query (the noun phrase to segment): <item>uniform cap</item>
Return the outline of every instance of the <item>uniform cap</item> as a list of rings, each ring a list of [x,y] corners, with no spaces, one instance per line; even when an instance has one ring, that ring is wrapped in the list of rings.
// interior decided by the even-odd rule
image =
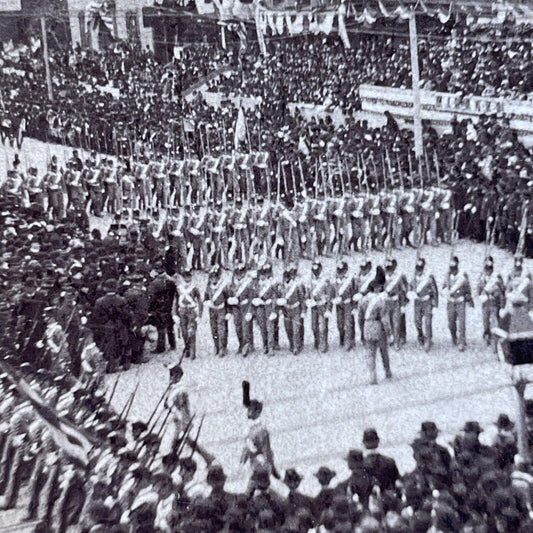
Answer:
[[[342,261],[338,263],[337,268],[337,272],[342,273],[346,272],[348,270],[348,266],[346,261]]]

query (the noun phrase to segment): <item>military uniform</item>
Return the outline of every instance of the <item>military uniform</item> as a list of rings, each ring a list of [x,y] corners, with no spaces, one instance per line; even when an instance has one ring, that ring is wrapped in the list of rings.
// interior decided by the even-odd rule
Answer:
[[[296,267],[291,266],[287,269],[282,293],[283,297],[278,302],[283,311],[285,329],[289,343],[289,347],[291,352],[296,355],[302,351],[304,342],[304,319],[306,311],[306,290],[304,285],[296,276]]]
[[[369,288],[370,292],[364,297],[360,304],[360,308],[364,317],[364,336],[367,349],[367,360],[371,377],[370,384],[377,384],[376,363],[376,359],[377,351],[380,351],[384,369],[387,379],[392,377],[389,360],[388,347],[388,340],[391,335],[391,329],[389,311],[387,301],[386,293],[377,291],[383,288],[385,281],[385,276],[381,268],[378,266],[376,275]]]
[[[246,274],[245,266],[242,264],[237,267],[235,276],[231,288],[231,295],[228,299],[228,304],[232,313],[235,330],[239,345],[238,352],[246,356],[254,350],[253,327],[253,318],[252,301],[257,291],[256,281],[252,276],[250,272]]]
[[[190,270],[183,271],[183,282],[179,284],[177,290],[178,314],[180,321],[180,327],[184,345],[184,349],[183,353],[184,357],[196,358],[196,334],[198,325],[198,321],[202,314],[202,304],[201,295],[199,290],[192,280]]]
[[[505,306],[505,292],[503,280],[500,274],[494,272],[493,259],[489,256],[485,261],[484,271],[478,283],[477,291],[481,302],[481,306],[483,329],[483,338],[489,345],[492,341],[491,329],[497,326],[499,322],[499,311]]]
[[[447,305],[448,325],[454,345],[458,344],[460,350],[464,351],[466,344],[466,303],[473,307],[473,303],[470,285],[467,274],[458,270],[458,259],[453,257],[450,265],[450,269],[443,287],[446,291],[447,295]]]
[[[370,285],[374,278],[374,273],[372,270],[372,266],[371,262],[367,260],[365,263],[361,264],[359,274],[356,278],[356,283],[359,291],[354,296],[355,303],[358,303],[368,294]],[[362,343],[365,344],[364,327],[364,310],[359,306],[358,309],[358,324],[361,336]]]
[[[272,351],[279,350],[279,313],[277,307],[277,301],[280,296],[279,283],[273,278],[272,271],[272,265],[268,263],[261,267],[260,272],[260,277],[257,288],[257,297],[252,300],[252,304],[254,308],[254,313],[261,335],[265,354],[272,354]]]
[[[322,267],[320,263],[315,262],[312,267],[313,274],[308,293],[309,297],[307,305],[311,310],[311,321],[314,338],[314,348],[324,353],[328,351],[328,317],[330,316],[332,308],[332,300],[334,293],[334,289],[328,280],[322,274]]]
[[[337,266],[337,274],[335,282],[335,296],[333,300],[336,309],[337,327],[339,335],[340,345],[345,346],[346,350],[351,350],[355,345],[355,319],[354,314],[357,308],[354,298],[358,291],[357,283],[354,277],[348,273],[348,265],[344,261]]]
[[[414,277],[410,285],[410,289],[413,293],[414,301],[414,320],[418,338],[418,342],[427,352],[431,348],[432,342],[432,324],[433,308],[438,307],[438,288],[434,276],[424,271],[425,269],[425,260],[421,258],[417,260]]]
[[[386,265],[386,273],[387,279],[385,287],[390,321],[394,339],[394,344],[396,349],[400,349],[406,343],[405,317],[405,313],[404,309],[408,302],[407,294],[408,288],[408,283],[405,275],[397,270],[397,263],[395,259],[389,259]]]
[[[204,301],[209,311],[210,326],[215,348],[215,355],[226,356],[228,331],[228,327],[226,315],[227,311],[227,299],[230,295],[228,281],[220,276],[220,268],[216,265],[211,271],[204,297]]]

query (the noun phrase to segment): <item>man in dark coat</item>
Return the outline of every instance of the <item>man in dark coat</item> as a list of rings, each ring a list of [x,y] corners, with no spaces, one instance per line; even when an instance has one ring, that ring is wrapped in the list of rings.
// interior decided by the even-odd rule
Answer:
[[[111,278],[105,281],[103,288],[107,293],[96,300],[93,313],[91,319],[91,329],[93,329],[94,337],[95,342],[103,353],[108,362],[108,371],[113,372],[120,364],[128,366],[128,359],[129,347],[128,345],[131,316],[125,299],[117,294],[117,281]]]
[[[173,309],[177,291],[175,282],[165,273],[161,273],[155,277],[148,287],[149,309],[150,315],[149,322],[157,328],[158,334],[158,339],[155,353],[163,353],[166,348],[166,338],[168,335],[168,342],[171,349],[176,349],[176,342],[174,328]]]
[[[368,476],[372,481],[372,485],[378,485],[382,491],[395,489],[395,482],[399,479],[399,472],[396,464],[393,459],[383,455],[376,451],[379,445],[379,437],[375,428],[369,428],[364,431],[363,442],[366,449],[366,454],[364,458],[364,466]]]

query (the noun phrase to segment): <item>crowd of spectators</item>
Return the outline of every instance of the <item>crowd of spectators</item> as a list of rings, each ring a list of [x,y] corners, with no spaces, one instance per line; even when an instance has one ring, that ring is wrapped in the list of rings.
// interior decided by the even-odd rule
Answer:
[[[194,447],[168,449],[163,443],[164,425],[129,418],[111,407],[103,390],[93,384],[81,383],[62,373],[38,371],[26,362],[19,367],[20,376],[65,420],[82,430],[93,445],[86,464],[72,457],[72,449],[61,447],[19,389],[12,384],[6,372],[0,376],[2,431],[0,435],[0,489],[2,510],[15,507],[24,491],[30,495],[25,519],[37,521],[34,531],[63,533],[76,523],[83,533],[195,532],[372,533],[472,533],[525,533],[533,531],[531,467],[517,453],[517,438],[513,423],[505,413],[483,430],[477,422],[469,420],[450,443],[442,443],[436,424],[424,421],[411,446],[416,467],[401,476],[394,459],[381,453],[379,436],[374,428],[366,428],[360,447],[349,449],[345,458],[350,472],[345,479],[324,464],[314,474],[319,485],[317,495],[304,494],[298,490],[304,476],[296,469],[288,468],[279,475],[285,487],[275,488],[271,472],[258,461],[253,469],[245,492],[233,493],[226,489],[227,476],[222,466],[212,456],[195,454]]]

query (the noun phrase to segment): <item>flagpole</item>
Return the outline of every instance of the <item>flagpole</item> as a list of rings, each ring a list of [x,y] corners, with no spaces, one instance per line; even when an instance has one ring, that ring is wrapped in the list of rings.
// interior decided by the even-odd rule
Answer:
[[[48,46],[47,37],[46,25],[46,21],[44,15],[40,18],[42,38],[43,48],[43,56],[45,67],[46,79],[48,94],[48,99],[53,102],[53,93],[49,62]]]
[[[409,20],[410,51],[411,61],[412,84],[413,98],[413,112],[414,134],[415,154],[419,160],[422,156],[422,136],[421,113],[420,91],[419,74],[418,51],[416,20],[416,15],[413,9],[410,15]]]

